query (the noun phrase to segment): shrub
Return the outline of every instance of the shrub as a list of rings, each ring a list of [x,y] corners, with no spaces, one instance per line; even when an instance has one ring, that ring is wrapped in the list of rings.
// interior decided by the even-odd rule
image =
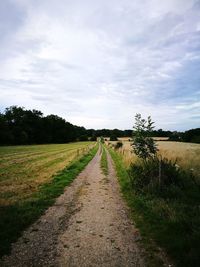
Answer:
[[[139,161],[131,165],[128,172],[129,174],[131,184],[133,188],[136,193],[145,193],[143,192],[149,193],[160,194],[164,196],[169,193],[172,197],[172,192],[176,192],[183,189],[186,185],[189,180],[191,184],[193,182],[184,171],[180,170],[179,166],[174,162],[165,158],[161,159],[156,157],[150,159],[146,161]]]
[[[88,136],[86,135],[82,135],[79,137],[79,141],[88,141]]]
[[[97,138],[94,134],[90,139],[90,141],[97,141]]]
[[[118,140],[117,136],[113,135],[110,136],[110,141],[118,141]]]
[[[123,143],[119,141],[115,144],[115,149],[118,149],[122,147],[123,145]]]
[[[105,143],[104,139],[105,138],[101,136],[100,139],[100,141],[103,145]]]

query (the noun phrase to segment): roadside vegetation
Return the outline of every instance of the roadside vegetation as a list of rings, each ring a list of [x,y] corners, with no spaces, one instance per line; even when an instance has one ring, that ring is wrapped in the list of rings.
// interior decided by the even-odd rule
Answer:
[[[37,190],[32,190],[32,186],[28,195],[26,195],[27,187],[25,187],[25,191],[22,190],[20,194],[25,194],[24,197],[18,197],[9,201],[9,197],[10,197],[17,192],[18,179],[22,179],[18,176],[14,179],[11,174],[12,170],[10,172],[11,177],[6,177],[5,181],[10,182],[10,187],[7,185],[4,187],[8,189],[12,187],[12,192],[6,191],[8,192],[1,193],[1,198],[5,200],[0,204],[0,256],[10,252],[11,243],[16,241],[20,236],[22,231],[30,225],[41,216],[46,209],[53,204],[56,198],[63,193],[65,186],[69,185],[73,180],[85,167],[94,156],[96,154],[98,147],[93,145],[93,148],[87,148],[88,143],[84,145],[86,149],[83,154],[78,147],[78,142],[74,148],[72,143],[62,150],[69,149],[71,145],[71,151],[75,150],[76,157],[71,157],[71,161],[68,160],[68,164],[64,163],[67,167],[63,169],[63,165],[58,168],[62,170],[53,176],[48,172],[49,178],[40,183],[41,181],[37,184]],[[14,162],[18,159],[15,156],[20,154],[20,150],[22,158],[19,157],[22,162],[24,158],[28,157],[26,149],[14,147],[11,153],[7,153],[8,158],[13,158]],[[29,180],[24,177],[21,181],[21,185],[33,184]],[[39,155],[41,156],[35,145],[35,153],[33,152],[34,156]],[[54,150],[52,145],[52,149],[50,154],[54,154]],[[29,150],[34,151],[33,147],[26,148]],[[19,169],[23,172],[23,168],[18,165]],[[1,176],[2,183],[4,181],[3,176]],[[9,152],[12,148],[6,148]],[[41,166],[40,170],[43,170],[44,166]],[[13,163],[9,162],[11,168]],[[63,153],[61,149],[60,151],[61,155]],[[50,160],[49,167],[52,163]],[[45,164],[45,172],[47,167]],[[5,160],[5,157],[0,159]],[[47,157],[46,153],[44,157]],[[65,155],[66,159],[67,155]],[[33,176],[32,179],[34,181]]]
[[[158,142],[158,146],[159,150],[158,153],[163,157],[173,161],[176,161],[177,164],[186,171],[192,172],[200,181],[200,144],[189,143],[179,142],[173,142],[167,141],[169,142]]]
[[[156,141],[158,150],[158,154],[164,158],[171,160],[177,164],[181,168],[188,172],[193,172],[196,177],[200,180],[200,144],[188,143],[181,142],[161,141]],[[122,156],[124,164],[128,168],[131,164],[132,163],[136,162],[138,158],[137,157],[133,152],[133,151],[131,144],[133,143],[124,138],[121,138],[121,142],[123,143],[123,146],[117,150]],[[115,147],[117,142],[106,142],[106,144],[110,147]]]
[[[101,168],[105,176],[109,175],[108,174],[108,166],[107,155],[106,150],[104,145],[102,145],[102,149],[101,164]]]
[[[161,260],[154,255],[160,252],[151,240],[156,241],[157,245],[165,249],[170,257],[175,261],[176,266],[199,266],[200,258],[200,249],[199,245],[200,231],[200,217],[199,213],[200,199],[200,185],[198,177],[194,176],[194,172],[184,170],[174,161],[159,155],[156,143],[152,140],[148,134],[153,128],[153,123],[149,120],[144,120],[139,116],[135,126],[134,137],[135,138],[133,148],[136,155],[133,162],[128,166],[125,165],[123,159],[123,153],[118,153],[117,150],[109,149],[112,157],[115,163],[120,184],[125,197],[132,211],[133,218],[141,232],[143,239],[141,240],[150,253],[148,261],[152,262],[152,266],[162,266]]]

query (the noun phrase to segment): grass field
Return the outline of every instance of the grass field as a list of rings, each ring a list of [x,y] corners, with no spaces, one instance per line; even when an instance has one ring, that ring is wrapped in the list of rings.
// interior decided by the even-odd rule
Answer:
[[[29,146],[11,147],[2,147],[0,151],[1,155],[1,175],[0,190],[3,189],[0,194],[1,198],[0,211],[0,256],[1,256],[9,252],[11,247],[11,243],[16,241],[24,230],[42,215],[45,210],[54,203],[55,199],[62,193],[65,187],[70,184],[77,175],[81,172],[96,153],[98,148],[94,143],[88,142],[75,143],[56,145]]]
[[[37,191],[38,187],[42,184],[48,182],[52,179],[52,175],[61,170],[68,165],[71,161],[80,156],[88,150],[89,146],[94,144],[90,142],[78,142],[80,143],[60,144],[43,145],[23,146],[14,146],[0,147],[0,206],[9,205],[24,199],[30,197],[32,193]]]
[[[159,141],[156,143],[158,144],[159,154],[169,159],[173,160],[177,160],[177,164],[179,165],[186,170],[192,170],[196,176],[200,178],[200,144],[188,143],[181,142]],[[119,151],[123,156],[124,162],[126,166],[126,167],[130,166],[131,162],[134,162],[137,158],[132,151],[131,142],[122,139],[121,141],[123,142],[123,147],[119,149]],[[110,145],[117,143],[115,142],[110,142],[109,140]]]
[[[189,143],[179,142],[158,142],[158,147],[160,151],[159,151],[162,156],[167,158],[170,159],[177,160],[177,163],[183,168],[188,170],[193,169],[194,173],[200,178],[200,144]]]

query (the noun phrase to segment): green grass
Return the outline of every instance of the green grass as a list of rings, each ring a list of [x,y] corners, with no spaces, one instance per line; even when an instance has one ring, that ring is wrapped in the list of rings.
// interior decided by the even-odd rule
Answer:
[[[159,249],[156,247],[159,246],[165,249],[170,257],[176,264],[176,266],[185,267],[194,267],[199,266],[200,260],[200,209],[199,211],[200,203],[200,192],[198,187],[187,187],[181,194],[176,197],[162,198],[152,194],[135,194],[130,184],[128,173],[123,163],[122,157],[114,151],[110,150],[111,157],[115,163],[120,185],[124,196],[132,212],[133,219],[140,231],[142,236],[142,242],[147,251],[147,260],[149,266],[162,266],[162,263],[157,254],[159,254]]]
[[[87,152],[90,147],[95,144],[91,142],[76,142],[78,143],[58,144],[42,145],[20,146],[14,146],[0,147],[0,206],[10,205],[27,198],[34,192],[36,192],[41,185],[51,181],[53,175],[64,168],[72,162],[73,160]]]
[[[107,156],[106,151],[104,146],[102,146],[102,150],[101,163],[101,168],[105,176],[109,175],[108,174],[108,167]]]
[[[23,230],[25,229],[35,221],[43,214],[46,209],[54,203],[56,198],[63,193],[65,187],[71,183],[76,177],[85,167],[95,155],[97,151],[97,145],[88,152],[88,153],[77,160],[75,160],[68,166],[64,170],[60,171],[57,175],[53,177],[51,181],[40,186],[38,191],[32,194],[30,198],[18,202],[11,205],[0,206],[0,256],[9,253],[11,248],[11,243],[16,241],[20,236]]]

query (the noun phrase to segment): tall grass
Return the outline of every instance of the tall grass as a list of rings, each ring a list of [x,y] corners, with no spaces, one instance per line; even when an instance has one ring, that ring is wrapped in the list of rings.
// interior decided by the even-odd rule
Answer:
[[[194,173],[194,175],[200,179],[200,144],[187,143],[181,142],[159,141],[156,143],[158,144],[159,154],[160,155],[164,158],[174,161],[182,168],[187,171],[190,171]],[[118,150],[118,152],[122,155],[123,161],[126,167],[128,167],[138,159],[136,155],[133,152],[131,145],[132,142],[124,141],[123,141],[123,147]],[[110,143],[109,146],[110,147],[114,146],[116,142],[108,142],[106,143]]]
[[[192,170],[196,176],[198,176],[200,180],[200,144],[187,143],[181,142],[158,142],[159,154],[163,157],[167,158],[171,160],[176,160],[178,165],[184,169],[187,170]]]
[[[128,167],[132,164],[131,163],[135,162],[135,161],[137,158],[137,156],[133,153],[131,145],[132,142],[121,140],[121,141],[123,145],[118,150],[117,148],[118,154],[119,152],[122,156],[123,162],[124,163],[126,167]],[[110,148],[115,148],[115,146],[117,142],[110,142],[110,141],[106,143]]]
[[[177,171],[176,166],[168,161],[165,161],[166,164],[163,178],[164,186],[160,187],[156,182],[154,185],[153,190],[149,190],[149,185],[154,177],[157,183],[157,172],[158,166],[153,166],[154,163],[149,162],[148,166],[140,165],[136,163],[133,165],[135,169],[128,171],[123,161],[123,154],[117,153],[113,150],[109,150],[115,163],[118,176],[122,191],[132,211],[133,218],[140,230],[143,237],[143,242],[148,250],[152,239],[160,246],[164,248],[175,262],[177,266],[184,267],[195,267],[199,266],[200,258],[200,248],[199,244],[200,236],[200,186],[183,171]],[[151,266],[162,266],[161,262],[155,260],[155,257]],[[156,174],[151,170],[156,171]],[[149,260],[152,261],[150,256]]]

